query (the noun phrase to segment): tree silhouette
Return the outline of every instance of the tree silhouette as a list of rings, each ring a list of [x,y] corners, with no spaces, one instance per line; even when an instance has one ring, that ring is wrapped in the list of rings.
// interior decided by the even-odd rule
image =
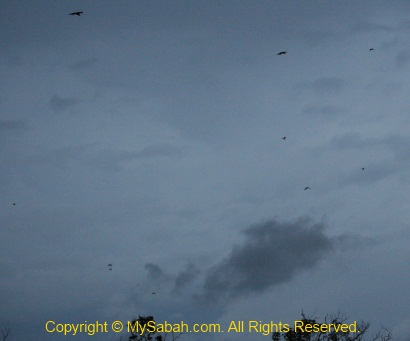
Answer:
[[[362,321],[363,322],[357,323],[357,333],[338,331],[333,330],[328,332],[304,332],[299,330],[295,331],[292,327],[288,332],[272,332],[272,341],[366,341],[364,340],[373,341],[387,341],[391,340],[391,332],[384,328],[383,330],[378,332],[368,339],[364,339],[364,334],[368,331],[370,324]],[[348,319],[339,313],[335,316],[326,316],[324,323],[319,323],[316,319],[307,318],[302,311],[302,320],[303,324],[309,324],[313,325],[316,324],[320,325],[325,324],[333,324],[337,325],[342,324]]]
[[[3,341],[5,341],[9,335],[11,330],[9,329],[11,328],[5,327],[1,330],[1,335],[3,339]]]

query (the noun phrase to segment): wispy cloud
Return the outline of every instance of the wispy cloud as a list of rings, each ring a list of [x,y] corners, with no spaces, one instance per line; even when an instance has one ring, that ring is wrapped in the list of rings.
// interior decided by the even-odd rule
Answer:
[[[323,77],[312,81],[308,81],[300,83],[296,85],[295,89],[309,90],[313,91],[317,95],[330,95],[338,93],[345,87],[346,83],[344,79],[337,77]]]
[[[316,80],[310,83],[311,88],[316,92],[319,93],[332,93],[339,92],[343,88],[345,84],[344,80],[338,77],[325,77]]]
[[[165,157],[169,158],[178,157],[184,153],[181,147],[165,144],[149,145],[138,151],[115,150],[99,148],[96,144],[83,144],[81,145],[75,145],[57,149],[48,154],[38,155],[32,159],[34,163],[47,163],[55,165],[61,168],[65,168],[74,165],[80,165],[99,169],[105,171],[120,171],[127,162]]]
[[[50,108],[54,111],[58,112],[63,111],[78,104],[81,101],[77,98],[73,97],[68,97],[64,98],[57,95],[53,95],[48,104]]]
[[[165,156],[168,157],[177,156],[181,155],[181,149],[177,147],[167,144],[160,144],[156,145],[151,145],[146,147],[140,151],[134,154],[136,158],[152,158]]]
[[[344,110],[336,106],[332,105],[307,105],[303,110],[304,113],[308,115],[325,117],[328,118],[333,118],[337,116],[339,114],[343,113]]]
[[[331,139],[330,144],[330,148],[337,150],[358,149],[373,146],[376,144],[381,143],[373,138],[363,138],[359,133],[353,132],[342,134],[336,136]]]
[[[405,341],[409,340],[410,336],[410,316],[407,317],[407,318],[396,325],[393,329],[393,336],[395,340],[400,341]]]
[[[25,129],[27,126],[23,120],[1,120],[0,118],[0,131],[3,132],[19,132]]]
[[[359,33],[380,32],[390,32],[394,31],[394,27],[393,27],[386,25],[368,22],[362,21],[360,21],[353,25],[352,24],[351,32],[354,33]]]
[[[399,68],[403,68],[405,67],[409,64],[410,60],[410,50],[404,50],[400,52],[399,52],[396,57],[395,59],[396,65]]]
[[[76,71],[82,71],[90,67],[98,62],[98,59],[94,57],[89,57],[91,58],[82,59],[76,62],[71,64],[68,66],[71,70]]]

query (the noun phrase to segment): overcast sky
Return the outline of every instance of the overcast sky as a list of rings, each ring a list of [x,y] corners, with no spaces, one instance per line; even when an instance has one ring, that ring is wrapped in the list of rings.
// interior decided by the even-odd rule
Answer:
[[[369,321],[375,332],[383,326],[393,331],[394,341],[410,341],[410,77],[410,1],[177,0],[38,0],[0,1],[0,327],[11,327],[10,340],[89,340],[85,335],[67,336],[45,333],[45,322],[70,323],[127,321],[139,315],[153,315],[157,321],[228,324],[232,319],[292,322],[303,312],[318,318],[340,311],[353,320]],[[184,335],[180,340],[249,340],[249,334]],[[98,340],[119,340],[118,333],[98,334]],[[252,340],[266,340],[265,336],[252,334]],[[67,15],[75,11],[84,11],[80,17]]]

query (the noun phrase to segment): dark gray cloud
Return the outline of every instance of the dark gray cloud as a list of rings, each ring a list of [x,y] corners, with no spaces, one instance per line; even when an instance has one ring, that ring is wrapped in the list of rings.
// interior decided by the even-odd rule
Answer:
[[[181,271],[176,277],[175,280],[174,291],[178,291],[183,289],[188,285],[189,285],[197,278],[200,273],[200,271],[194,264],[190,263],[186,266],[185,270]]]
[[[247,228],[244,232],[246,239],[242,245],[235,246],[228,257],[208,271],[203,286],[203,292],[196,297],[203,303],[217,302],[222,299],[241,297],[254,292],[262,292],[273,286],[290,281],[299,272],[312,268],[331,251],[334,246],[334,240],[324,234],[325,225],[321,224],[315,224],[309,219],[301,219],[293,223],[283,223],[273,220]]]
[[[243,231],[246,240],[241,244],[234,246],[228,256],[222,261],[211,267],[202,275],[198,267],[192,263],[187,264],[184,269],[176,274],[167,273],[158,265],[154,263],[149,263],[145,265],[146,274],[145,283],[134,295],[133,300],[137,306],[144,304],[151,304],[151,310],[168,316],[185,316],[193,321],[204,316],[216,318],[223,315],[226,311],[227,303],[233,300],[246,298],[251,294],[261,294],[278,285],[291,282],[297,275],[307,270],[313,270],[321,260],[327,259],[330,252],[340,255],[340,251],[354,252],[370,244],[368,240],[359,236],[346,233],[331,237],[325,234],[326,226],[322,223],[314,223],[311,218],[301,218],[294,222],[281,222],[273,220],[251,226]],[[147,292],[153,287],[160,288],[163,301],[161,307],[151,303],[141,292]]]
[[[57,112],[63,111],[76,105],[81,101],[78,98],[74,97],[66,97],[66,98],[58,96],[59,95],[56,95],[52,96],[48,104],[51,109]]]
[[[158,282],[162,282],[168,279],[168,275],[156,264],[152,263],[146,263],[144,267],[147,272],[147,278],[148,280],[154,282],[152,283]]]

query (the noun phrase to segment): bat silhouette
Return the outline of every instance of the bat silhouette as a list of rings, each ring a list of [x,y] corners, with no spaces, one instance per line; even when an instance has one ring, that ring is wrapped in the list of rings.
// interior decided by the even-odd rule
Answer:
[[[287,53],[287,51],[282,51],[277,54],[278,55],[283,55]]]
[[[73,15],[81,16],[81,15],[83,12],[84,11],[80,11],[76,12],[73,12],[68,15],[72,15],[75,16]]]

